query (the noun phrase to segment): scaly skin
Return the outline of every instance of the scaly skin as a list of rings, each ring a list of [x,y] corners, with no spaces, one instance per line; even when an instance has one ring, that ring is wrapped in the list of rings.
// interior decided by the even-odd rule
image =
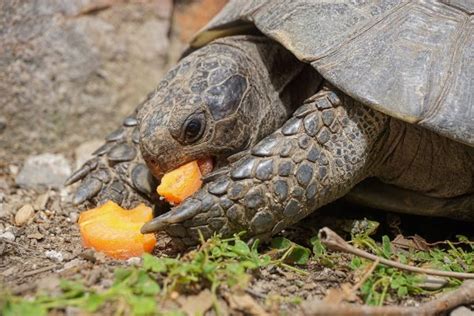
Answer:
[[[322,79],[311,67],[300,62],[282,46],[264,37],[250,36],[235,36],[218,40],[182,59],[163,79],[158,86],[137,109],[132,117],[127,118],[121,127],[106,138],[106,144],[96,151],[96,156],[70,177],[66,184],[82,181],[76,192],[74,203],[79,204],[87,201],[93,205],[102,203],[109,199],[129,208],[142,200],[158,203],[155,189],[158,181],[149,172],[159,179],[163,173],[195,159],[213,157],[217,167],[225,164],[228,156],[250,148],[285,122],[298,104],[316,91]],[[191,117],[197,119],[201,127],[196,137],[187,137],[187,126]]]
[[[83,180],[77,190],[72,202],[77,205],[87,201],[94,205],[104,204],[107,200],[111,200],[125,207],[131,207],[139,202],[148,201],[159,202],[158,196],[154,191],[157,182],[152,176],[145,164],[138,149],[139,138],[138,121],[135,114],[124,119],[122,126],[110,134],[106,138],[106,143],[99,148],[94,153],[95,157],[88,161],[78,170],[72,174],[66,183],[68,185]]]
[[[198,241],[200,231],[205,238],[216,232],[226,235],[244,230],[248,232],[250,236],[267,237],[300,220],[318,208],[344,195],[358,182],[370,175],[378,140],[385,131],[390,118],[365,106],[358,103],[338,92],[324,89],[309,100],[278,130],[258,143],[248,154],[230,165],[229,169],[214,180],[207,184],[195,195],[171,211],[155,219],[143,227],[142,232],[165,230],[173,237],[180,240],[186,245],[192,245]]]
[[[318,92],[321,78],[312,68],[298,61],[278,44],[265,38],[252,36],[236,36],[217,40],[183,59],[164,79],[160,85],[137,111],[137,120],[123,131],[111,134],[104,150],[72,176],[72,181],[84,179],[76,194],[76,201],[113,199],[126,206],[133,201],[138,186],[151,188],[153,179],[143,165],[144,160],[155,178],[189,161],[211,156],[216,159],[218,168],[204,179],[206,183],[199,192],[176,208],[146,224],[142,232],[164,230],[187,246],[198,242],[198,230],[206,237],[217,231],[225,235],[244,230],[251,236],[267,237],[298,221],[325,204],[345,195],[358,183],[371,175],[405,190],[400,205],[415,213],[418,208],[406,198],[409,192],[436,199],[422,214],[474,220],[474,149],[465,145],[449,140],[426,129],[395,119],[369,108],[329,86]],[[439,210],[447,201],[450,205],[447,211]],[[190,129],[191,118],[199,123]],[[229,156],[230,165],[221,169]],[[144,159],[138,154],[140,146]],[[378,200],[383,207],[383,197]]]

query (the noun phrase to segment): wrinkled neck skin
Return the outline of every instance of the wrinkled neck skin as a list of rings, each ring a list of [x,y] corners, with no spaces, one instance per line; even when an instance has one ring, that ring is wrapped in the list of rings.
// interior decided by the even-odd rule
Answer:
[[[150,95],[138,112],[140,124],[140,145],[144,159],[154,176],[159,177],[164,173],[192,160],[212,157],[219,166],[225,164],[228,156],[247,149],[278,128],[289,118],[295,107],[319,88],[321,78],[311,67],[299,61],[279,44],[264,37],[240,35],[219,39],[192,53],[181,60],[161,81],[156,91]],[[196,139],[189,140],[187,126],[193,117],[201,122],[201,135]]]

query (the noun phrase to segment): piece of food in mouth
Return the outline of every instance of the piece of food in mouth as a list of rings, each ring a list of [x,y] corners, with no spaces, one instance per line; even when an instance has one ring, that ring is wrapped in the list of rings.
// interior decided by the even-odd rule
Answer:
[[[213,170],[212,169],[212,159],[203,159],[189,162],[174,170],[167,173],[162,177],[160,185],[157,188],[157,193],[167,201],[172,204],[179,204],[185,199],[193,194],[201,188],[202,184],[201,176]]]
[[[152,209],[142,204],[130,210],[124,209],[112,201],[108,202],[96,208],[81,213],[78,221],[84,247],[94,249],[116,259],[127,259],[131,257],[140,256],[145,252],[151,252],[156,244],[156,238],[154,234],[141,234],[140,229],[143,224],[153,218]]]

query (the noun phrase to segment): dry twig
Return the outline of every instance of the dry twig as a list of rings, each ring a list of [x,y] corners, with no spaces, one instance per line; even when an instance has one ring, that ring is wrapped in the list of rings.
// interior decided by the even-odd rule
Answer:
[[[319,238],[323,244],[331,249],[353,254],[366,259],[374,261],[379,260],[381,264],[407,271],[418,273],[441,276],[444,277],[450,277],[460,279],[474,279],[474,273],[464,273],[423,268],[411,266],[377,256],[360,249],[354,247],[350,245],[341,237],[336,233],[327,227],[323,227],[319,232]]]
[[[394,316],[395,315],[411,315],[415,316],[430,315],[436,315],[453,309],[459,306],[470,304],[474,302],[474,281],[468,280],[463,283],[459,288],[436,299],[416,307],[392,306],[374,306],[350,304],[345,303],[337,304],[330,304],[320,301],[311,301],[303,303],[302,308],[304,315],[338,315],[342,316],[363,315],[371,316],[376,315]]]

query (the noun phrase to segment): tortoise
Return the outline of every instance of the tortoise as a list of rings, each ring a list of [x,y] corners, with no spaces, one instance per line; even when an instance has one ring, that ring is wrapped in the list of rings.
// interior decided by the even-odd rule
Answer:
[[[96,156],[70,177],[68,184],[83,179],[74,199],[75,204],[91,201],[97,204],[109,198],[125,205],[144,199],[158,204],[153,188],[164,173],[192,160],[213,161],[214,170],[203,176],[204,185],[198,192],[170,211],[143,225],[142,232],[166,231],[170,236],[186,245],[197,244],[200,232],[206,238],[216,232],[226,235],[245,230],[251,237],[266,238],[299,221],[322,206],[344,196],[366,205],[391,211],[474,221],[474,88],[472,75],[474,71],[474,4],[462,0],[424,1],[387,0],[383,1],[247,0],[231,0],[215,18],[196,35],[181,59],[130,117],[123,120],[123,126],[108,136],[106,144],[96,151]]]

